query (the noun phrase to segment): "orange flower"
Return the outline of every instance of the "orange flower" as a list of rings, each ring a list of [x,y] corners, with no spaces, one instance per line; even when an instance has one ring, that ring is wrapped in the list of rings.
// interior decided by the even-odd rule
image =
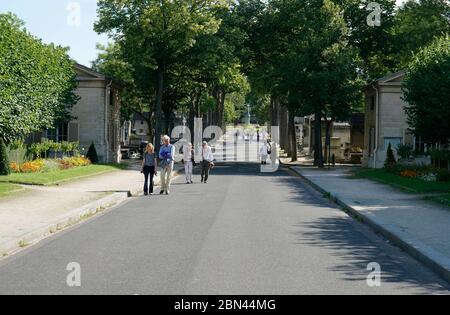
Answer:
[[[21,168],[20,168],[23,173],[33,173],[40,172],[43,166],[43,164],[39,161],[33,161],[31,162],[27,162],[22,164]]]
[[[10,165],[10,169],[15,173],[20,173],[21,169],[20,171],[20,166],[19,164],[14,162],[15,163],[11,163]]]
[[[419,175],[416,171],[410,170],[406,170],[402,172],[401,171],[400,176],[408,178],[415,178],[419,176]]]

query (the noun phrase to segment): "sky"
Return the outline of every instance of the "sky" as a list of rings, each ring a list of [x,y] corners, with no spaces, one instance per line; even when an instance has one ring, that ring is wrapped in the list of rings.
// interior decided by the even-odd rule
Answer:
[[[24,21],[29,32],[35,36],[41,38],[46,44],[51,42],[66,47],[70,47],[69,55],[76,61],[87,66],[91,66],[91,61],[95,60],[97,55],[96,44],[99,43],[105,44],[109,41],[106,35],[98,35],[93,29],[93,25],[97,18],[96,14],[97,0],[0,0],[0,13],[10,12],[15,13],[20,19]]]
[[[91,62],[96,59],[97,54],[96,45],[98,43],[104,44],[108,43],[108,39],[106,35],[98,35],[93,29],[93,25],[97,18],[96,14],[97,4],[97,0],[0,0],[0,13],[9,12],[14,13],[25,22],[28,30],[37,37],[41,38],[44,42],[48,43],[52,42],[65,47],[70,47],[69,55],[76,61],[87,66],[91,66]],[[397,0],[398,5],[405,0]]]

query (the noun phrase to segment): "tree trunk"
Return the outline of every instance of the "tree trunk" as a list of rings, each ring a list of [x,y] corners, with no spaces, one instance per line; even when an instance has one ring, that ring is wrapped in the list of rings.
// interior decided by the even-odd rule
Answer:
[[[297,151],[297,140],[295,126],[295,118],[293,113],[289,111],[289,125],[290,153],[291,161],[294,162],[298,160]]]
[[[280,130],[280,144],[282,148],[287,154],[289,156],[293,155],[292,154],[290,146],[289,131],[289,114],[287,109],[285,106],[281,106],[280,111],[280,118],[279,122]]]
[[[314,165],[320,167],[318,168],[323,168],[324,166],[322,147],[322,129],[321,114],[322,113],[319,112],[315,113],[315,133],[314,154]]]
[[[161,63],[158,68],[157,77],[157,85],[156,100],[155,117],[156,121],[155,128],[155,152],[159,152],[161,146],[162,124],[162,105],[163,101],[164,83],[164,67]]]
[[[146,124],[147,122],[149,132],[149,136],[148,139],[150,143],[153,143],[154,132],[153,129],[153,123],[151,117],[147,118],[149,119],[145,119]]]
[[[218,113],[218,126],[223,130],[221,131],[225,132],[225,110],[225,104],[226,94],[223,90],[220,96],[220,105]]]
[[[273,96],[271,96],[271,126],[279,126],[279,111],[278,100]]]
[[[324,147],[325,153],[324,155],[326,163],[329,165],[331,160],[331,152],[330,148],[331,138],[331,128],[333,120],[328,121],[327,119],[326,124],[326,138],[325,136],[326,141],[325,148]]]

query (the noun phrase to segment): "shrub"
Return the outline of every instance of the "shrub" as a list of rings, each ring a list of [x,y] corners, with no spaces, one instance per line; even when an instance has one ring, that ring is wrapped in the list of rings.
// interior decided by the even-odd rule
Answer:
[[[388,167],[396,164],[396,162],[392,148],[391,143],[389,143],[387,151],[387,157],[385,162],[385,166]]]
[[[0,175],[9,175],[11,171],[9,165],[9,161],[6,146],[3,140],[4,139],[0,139]]]
[[[433,149],[430,153],[433,165],[438,168],[445,167],[449,168],[450,164],[450,151],[447,150]]]
[[[99,159],[98,158],[97,151],[96,151],[94,143],[92,143],[88,150],[86,157],[93,163],[98,163]]]
[[[436,174],[436,180],[440,182],[449,182],[450,180],[450,171],[444,170],[439,170]]]
[[[397,149],[397,153],[400,158],[403,159],[408,159],[413,156],[413,151],[414,153],[413,147],[407,144],[399,144],[396,149]]]
[[[62,142],[61,143],[61,149],[63,153],[63,155],[64,155],[72,151],[72,146],[70,142],[64,141]]]
[[[49,172],[56,171],[60,170],[60,165],[58,161],[59,160],[45,160],[44,163],[44,165],[41,171],[46,173]]]

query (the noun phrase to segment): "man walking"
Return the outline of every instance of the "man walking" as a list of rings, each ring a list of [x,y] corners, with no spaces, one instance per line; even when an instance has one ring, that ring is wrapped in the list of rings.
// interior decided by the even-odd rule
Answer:
[[[214,162],[213,164],[214,159],[211,147],[210,147],[206,141],[204,141],[202,145],[202,165],[201,182],[206,184],[208,180],[209,176],[210,169],[214,166]]]
[[[160,194],[164,194],[168,195],[170,194],[170,190],[172,177],[172,173],[174,165],[175,148],[170,142],[170,137],[166,135],[163,138],[163,146],[161,146],[159,154],[159,158],[161,161],[161,190]]]

